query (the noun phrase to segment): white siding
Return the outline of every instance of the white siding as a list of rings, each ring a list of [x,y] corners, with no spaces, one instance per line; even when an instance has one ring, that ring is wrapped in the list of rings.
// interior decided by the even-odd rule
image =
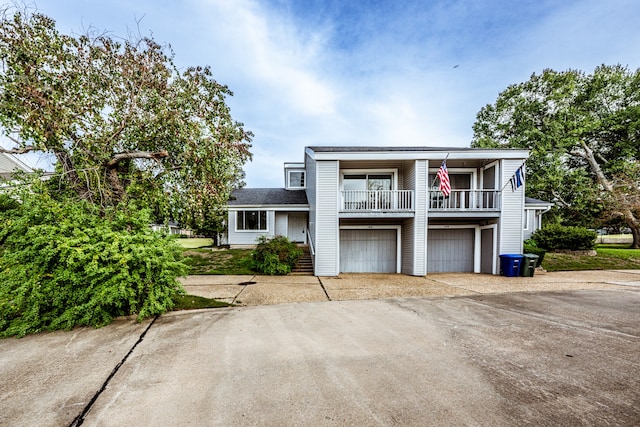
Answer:
[[[523,163],[525,159],[501,160],[501,188],[503,188],[502,195],[502,207],[499,230],[498,254],[522,253],[523,233],[524,188],[524,184],[513,192],[509,181],[515,172]]]
[[[228,217],[228,244],[232,246],[240,246],[255,245],[257,238],[263,235],[267,235],[271,237],[274,235],[275,225],[275,211],[271,210],[267,210],[267,231],[236,231],[237,210],[229,210]]]
[[[288,216],[286,212],[275,212],[275,236],[287,236],[288,226]]]
[[[410,218],[403,222],[401,239],[402,249],[401,271],[405,274],[413,274],[414,260],[415,228],[415,218]],[[410,190],[414,190],[415,195],[415,162],[407,162],[408,164],[404,169],[404,179],[405,189]]]
[[[339,174],[339,165],[337,161],[320,161],[315,163],[315,175],[316,199],[314,200],[315,220],[315,250],[316,254],[314,267],[316,276],[334,276],[339,274],[339,229],[338,204],[339,186],[338,182]]]
[[[421,276],[427,274],[427,238],[428,214],[427,210],[428,192],[428,160],[415,160],[415,203],[414,242],[413,269],[412,275]]]
[[[316,162],[307,154],[305,154],[306,186],[306,193],[309,206],[309,232],[308,234],[309,244],[315,248],[316,240]]]

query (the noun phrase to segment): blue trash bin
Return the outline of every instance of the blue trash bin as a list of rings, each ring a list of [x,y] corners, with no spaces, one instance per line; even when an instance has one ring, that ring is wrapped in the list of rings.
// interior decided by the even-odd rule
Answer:
[[[509,277],[516,277],[520,275],[520,269],[522,264],[523,256],[522,254],[501,254],[500,257],[500,274]]]

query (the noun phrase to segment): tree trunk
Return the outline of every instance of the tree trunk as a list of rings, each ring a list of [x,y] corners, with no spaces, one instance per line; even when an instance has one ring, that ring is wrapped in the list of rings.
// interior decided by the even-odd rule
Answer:
[[[584,153],[578,153],[574,152],[572,153],[579,156],[587,161],[598,180],[606,192],[612,195],[615,200],[616,198],[616,191],[613,185],[606,177],[596,159],[593,151],[584,140],[580,142],[584,150]],[[627,226],[631,229],[633,238],[632,249],[640,249],[640,219],[635,216],[631,209],[625,208],[623,203],[622,206],[622,215]]]
[[[634,249],[640,249],[640,220],[637,219],[629,209],[625,214],[625,220],[627,224],[630,228],[632,233],[633,238],[633,242],[631,248]]]
[[[62,167],[63,175],[61,180],[65,182],[70,190],[76,193],[79,198],[85,200],[92,201],[92,194],[86,182],[80,178],[74,166],[70,155],[64,151],[55,151],[56,158]]]

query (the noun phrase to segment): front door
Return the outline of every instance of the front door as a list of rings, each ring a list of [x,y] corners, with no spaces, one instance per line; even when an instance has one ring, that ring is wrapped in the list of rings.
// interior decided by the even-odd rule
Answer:
[[[288,229],[287,233],[289,240],[298,243],[306,243],[306,213],[290,213],[288,216]]]

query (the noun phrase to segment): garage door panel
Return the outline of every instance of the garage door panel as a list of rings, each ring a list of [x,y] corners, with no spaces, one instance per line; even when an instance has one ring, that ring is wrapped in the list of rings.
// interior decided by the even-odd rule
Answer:
[[[395,229],[358,229],[350,230],[341,230],[340,239],[340,272],[365,272],[396,273],[397,242],[397,233]]]
[[[474,229],[430,229],[428,232],[428,273],[445,272],[473,272],[474,268]]]

